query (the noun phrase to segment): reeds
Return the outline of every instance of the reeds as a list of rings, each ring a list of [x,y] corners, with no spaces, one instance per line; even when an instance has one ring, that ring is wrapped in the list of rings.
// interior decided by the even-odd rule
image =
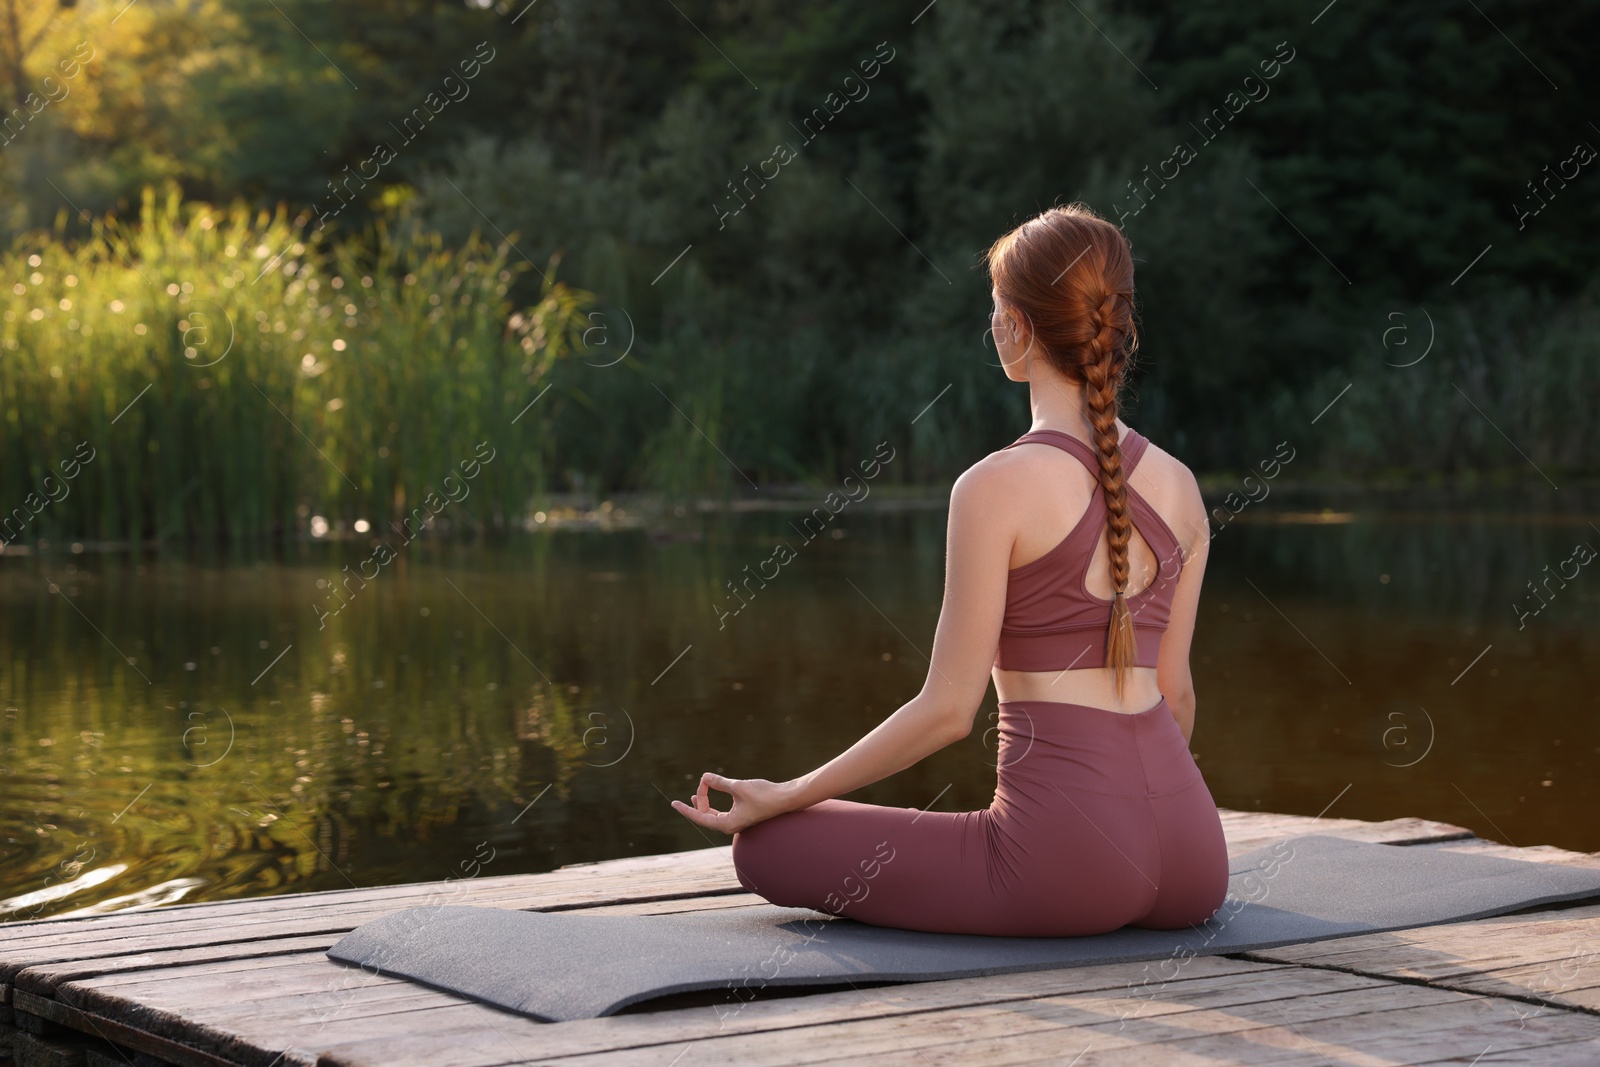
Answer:
[[[545,277],[535,305],[516,310],[510,296],[518,274],[531,268],[506,241],[492,248],[475,237],[452,249],[414,231],[377,230],[326,248],[299,220],[237,206],[225,210],[146,192],[137,225],[110,218],[89,221],[94,237],[74,245],[37,235],[0,258],[0,512],[13,518],[7,541],[29,543],[46,537],[238,539],[302,530],[318,515],[335,526],[365,520],[373,530],[411,511],[485,441],[497,454],[449,519],[490,526],[519,518],[543,485],[550,442],[540,418],[517,416],[538,393],[554,362],[573,351],[590,297]],[[66,484],[58,466],[85,442],[95,456]]]

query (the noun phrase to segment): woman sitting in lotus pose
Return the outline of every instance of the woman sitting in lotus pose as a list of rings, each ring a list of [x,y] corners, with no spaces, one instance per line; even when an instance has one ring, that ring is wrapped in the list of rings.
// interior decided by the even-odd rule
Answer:
[[[733,834],[733,858],[740,883],[775,904],[818,909],[877,925],[929,931],[1021,936],[1088,935],[1129,926],[1174,930],[1203,922],[1218,910],[1227,891],[1228,861],[1218,811],[1188,748],[1196,708],[1189,659],[1209,532],[1199,488],[1188,467],[1118,420],[1118,393],[1136,345],[1132,253],[1121,230],[1080,204],[1045,211],[999,239],[988,252],[995,344],[1008,379],[1029,382],[1033,425],[1014,443],[979,460],[954,483],[949,507],[946,586],[929,671],[921,691],[840,756],[786,783],[704,774],[690,803],[671,802],[691,822]],[[887,776],[968,735],[991,676],[999,698],[999,760],[994,801],[983,811],[942,812],[856,803],[836,798]],[[710,805],[710,788],[732,795],[727,812]]]

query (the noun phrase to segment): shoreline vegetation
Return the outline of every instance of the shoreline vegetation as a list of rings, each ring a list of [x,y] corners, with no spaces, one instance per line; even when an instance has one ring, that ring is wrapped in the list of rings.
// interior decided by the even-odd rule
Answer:
[[[731,511],[797,505],[828,487],[839,440],[890,421],[894,401],[856,412],[859,426],[816,442],[798,435],[785,399],[749,379],[761,343],[735,337],[638,342],[638,325],[594,294],[557,281],[558,254],[540,267],[520,256],[513,234],[490,246],[474,232],[453,248],[407,214],[322,244],[303,215],[210,206],[147,190],[136,224],[105,216],[81,242],[32,234],[0,256],[12,287],[0,290],[0,517],[17,547],[47,543],[247,542],[313,536],[330,525],[386,529],[414,514],[465,448],[490,439],[503,455],[443,529],[494,534],[542,525],[534,516],[566,514],[560,501],[658,495],[666,507],[712,498]],[[1442,355],[1399,363],[1413,377],[1403,391],[1371,374],[1271,402],[1259,421],[1311,422],[1282,481],[1261,488],[1508,487],[1594,478],[1594,468],[1551,459],[1552,444],[1508,445],[1459,380],[1499,410],[1512,400],[1565,445],[1554,458],[1593,456],[1581,444],[1596,433],[1588,420],[1552,420],[1550,412],[1600,389],[1600,360],[1584,358],[1600,333],[1600,311],[1579,298],[1537,337],[1548,358],[1492,397],[1488,385],[1522,359],[1530,338],[1473,336],[1466,311],[1453,324],[1469,328],[1464,370]],[[945,412],[974,405],[994,382],[966,381],[969,395],[939,393],[909,427],[882,431],[906,455],[879,487],[879,506],[926,506],[976,457],[1010,439],[1027,418],[1016,389],[977,425],[962,425]],[[1261,478],[1202,465],[1209,446],[1160,433],[1158,418],[1140,410],[1137,381],[1126,414],[1197,469],[1209,504],[1235,498]],[[1416,431],[1433,425],[1443,439],[1407,454],[1411,468],[1378,454],[1391,435]],[[88,457],[67,494],[52,491],[58,462],[75,448]],[[887,397],[895,361],[861,370],[871,395]],[[630,418],[646,427],[629,449],[616,440]],[[629,453],[630,465],[606,473],[604,451]]]
[[[308,216],[186,201],[171,187],[163,197],[146,188],[137,222],[91,219],[89,238],[25,234],[0,259],[0,331],[0,528],[12,554],[26,546],[317,540],[330,530],[393,529],[437,495],[436,482],[473,443],[492,440],[505,458],[486,469],[473,499],[437,525],[452,537],[591,522],[607,498],[659,499],[643,511],[796,509],[825,492],[844,442],[875,426],[907,456],[881,484],[877,507],[939,507],[955,474],[1025,425],[1024,392],[966,375],[965,394],[931,388],[896,430],[895,372],[910,340],[876,367],[854,364],[866,387],[837,381],[853,411],[806,430],[796,403],[750,368],[784,342],[679,327],[681,335],[646,343],[628,310],[558,280],[559,252],[540,267],[522,255],[514,232],[490,246],[475,230],[452,247],[408,211],[324,242]],[[1203,466],[1216,442],[1160,427],[1159,406],[1140,408],[1149,379],[1131,384],[1125,416],[1192,465],[1213,512],[1241,511],[1228,502],[1276,489],[1507,488],[1595,479],[1592,420],[1560,416],[1600,390],[1600,305],[1580,295],[1529,327],[1546,300],[1516,311],[1507,297],[1491,330],[1464,307],[1436,311],[1422,356],[1409,356],[1408,324],[1387,326],[1381,349],[1407,357],[1337,370],[1296,396],[1280,390],[1257,406],[1256,429],[1297,423],[1294,469],[1267,486],[1260,471]],[[1471,396],[1536,427],[1525,452]],[[1459,352],[1427,358],[1435,334],[1448,328],[1467,337]],[[69,488],[55,475],[63,454],[82,460]],[[1408,452],[1384,452],[1398,435],[1417,443]]]

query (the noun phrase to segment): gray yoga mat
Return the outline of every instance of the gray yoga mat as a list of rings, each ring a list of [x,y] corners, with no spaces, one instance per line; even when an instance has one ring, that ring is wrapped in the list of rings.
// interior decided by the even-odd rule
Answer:
[[[1120,930],[1100,935],[1070,938],[1019,938],[919,932],[877,927],[815,911],[766,905],[666,915],[600,915],[458,906],[415,907],[362,925],[327,951],[332,959],[405,978],[550,1022],[601,1017],[647,999],[694,990],[933,980],[1117,962],[1182,959],[1190,955],[1226,953],[1491,916],[1531,905],[1600,896],[1600,871],[1426,848],[1364,843],[1326,835],[1301,835],[1232,859],[1228,899],[1211,921],[1182,931]]]

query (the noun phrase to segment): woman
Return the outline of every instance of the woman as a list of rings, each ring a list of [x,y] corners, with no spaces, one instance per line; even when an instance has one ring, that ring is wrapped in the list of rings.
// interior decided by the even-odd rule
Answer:
[[[1116,400],[1136,343],[1132,253],[1121,231],[1080,203],[1044,212],[999,239],[987,253],[994,305],[990,327],[1008,379],[1029,382],[1033,427],[1015,443],[978,461],[955,482],[950,500],[945,593],[926,681],[919,694],[827,765],[785,783],[703,774],[691,804],[673,800],[674,809],[701,826],[733,833],[733,860],[741,884],[778,905],[813,908],[878,925],[930,931],[1020,936],[1084,936],[1125,926],[1174,930],[1205,921],[1222,905],[1228,883],[1226,848],[1215,803],[1187,748],[1196,702],[1188,660],[1208,541],[1204,504],[1191,471],[1119,420]],[[833,799],[887,776],[968,735],[991,675],[999,698],[999,760],[994,802],[982,811],[940,813]],[[730,811],[718,811],[708,800],[712,787],[733,796]]]

